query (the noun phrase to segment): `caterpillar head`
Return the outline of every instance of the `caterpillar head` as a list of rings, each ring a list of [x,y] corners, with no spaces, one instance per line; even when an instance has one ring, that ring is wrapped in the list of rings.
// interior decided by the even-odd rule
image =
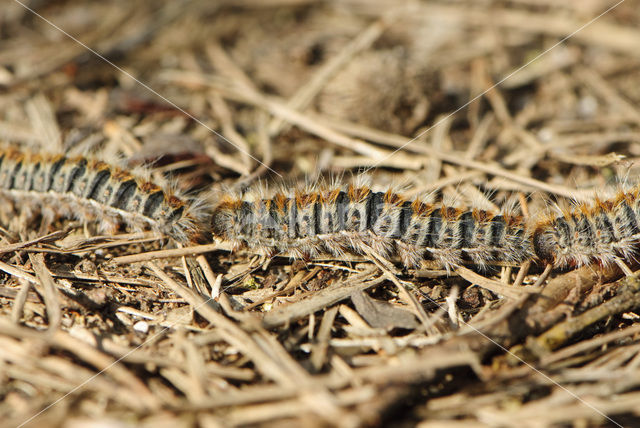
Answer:
[[[247,237],[251,236],[251,222],[247,220],[251,215],[250,204],[238,199],[224,199],[213,211],[211,217],[211,230],[213,237],[225,241],[244,241]]]
[[[564,267],[572,263],[571,248],[571,231],[569,225],[564,217],[557,217],[543,220],[536,225],[533,235],[533,244],[537,258],[542,262],[551,264],[557,267]]]
[[[557,241],[554,231],[549,227],[543,227],[539,226],[534,232],[533,239],[534,250],[538,259],[545,264],[555,264],[555,256],[558,248]]]
[[[228,234],[233,224],[233,213],[228,209],[218,206],[213,212],[211,218],[211,230],[213,237],[219,239],[224,240],[228,240]]]

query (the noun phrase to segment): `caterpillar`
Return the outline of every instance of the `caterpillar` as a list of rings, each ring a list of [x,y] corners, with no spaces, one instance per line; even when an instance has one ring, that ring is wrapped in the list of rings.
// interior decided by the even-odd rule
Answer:
[[[627,191],[621,191],[614,198],[603,201],[596,197],[593,204],[581,204],[556,216],[542,216],[535,224],[531,233],[535,253],[538,259],[547,261],[558,267],[578,267],[596,262],[606,266],[621,260],[636,261],[635,257],[640,243],[640,187],[637,186]]]
[[[633,258],[640,239],[640,192],[638,188],[619,193],[614,199],[603,201],[596,199],[593,205],[583,204],[555,215],[545,214],[526,220],[521,216],[505,212],[497,213],[476,209],[466,210],[405,199],[393,192],[374,192],[369,187],[351,185],[345,188],[331,188],[309,191],[280,192],[271,198],[250,201],[229,195],[224,196],[213,211],[211,228],[214,238],[232,242],[235,248],[248,247],[267,254],[287,253],[296,258],[310,258],[321,252],[328,252],[339,256],[345,252],[366,253],[371,249],[384,257],[397,255],[406,267],[417,267],[424,258],[435,259],[448,269],[466,263],[472,263],[482,268],[496,262],[519,264],[527,260],[552,265],[558,268],[577,267],[597,262],[606,266],[621,258],[628,260]]]
[[[141,175],[135,175],[118,167],[99,160],[86,157],[68,157],[61,154],[43,154],[11,147],[0,147],[0,197],[29,210],[36,210],[42,214],[43,219],[50,221],[56,216],[77,218],[97,222],[102,232],[111,232],[121,223],[135,230],[147,229],[166,235],[181,243],[198,241],[206,230],[206,209],[171,190],[170,188],[153,183]]]
[[[294,191],[288,196],[281,192],[269,199],[258,199],[252,202],[225,195],[214,210],[211,218],[213,237],[233,242],[236,247],[249,246],[268,254],[287,253],[297,258],[310,258],[324,251],[340,256],[345,252],[366,253],[370,250],[385,257],[396,254],[405,266],[416,267],[427,255],[448,267],[459,265],[466,261],[482,266],[499,261],[518,263],[533,257],[533,246],[524,217],[507,213],[493,213],[478,209],[466,210],[424,203],[419,200],[408,201],[392,191],[374,192],[369,187],[351,185],[346,188],[328,188],[310,192]]]

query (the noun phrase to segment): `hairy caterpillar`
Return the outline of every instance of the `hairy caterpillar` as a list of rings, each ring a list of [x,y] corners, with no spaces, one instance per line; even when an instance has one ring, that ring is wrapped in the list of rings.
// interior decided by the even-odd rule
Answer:
[[[481,267],[497,262],[517,264],[527,260],[551,264],[556,267],[577,267],[595,262],[608,265],[620,258],[629,260],[634,257],[640,238],[640,189],[619,193],[614,199],[603,201],[596,199],[593,205],[583,204],[558,215],[538,215],[526,222],[523,217],[507,213],[494,213],[477,209],[465,210],[424,203],[418,200],[408,201],[392,191],[384,193],[374,192],[368,187],[350,185],[346,188],[331,188],[305,192],[278,193],[272,198],[249,201],[227,195],[222,198],[211,216],[213,237],[233,242],[236,247],[248,246],[267,254],[287,253],[298,258],[308,258],[324,251],[339,255],[346,251],[364,254],[372,250],[383,256],[397,255],[407,267],[418,266],[425,257],[435,259],[448,268],[470,262]]]
[[[477,210],[464,210],[424,203],[418,200],[408,201],[392,191],[384,193],[374,192],[368,187],[351,185],[344,189],[332,188],[308,192],[296,191],[287,196],[282,192],[269,199],[260,199],[250,202],[228,196],[222,198],[212,216],[212,229],[214,236],[232,242],[237,246],[248,246],[271,254],[284,252],[296,257],[311,257],[323,251],[339,255],[346,251],[365,253],[371,250],[383,256],[398,255],[405,266],[416,266],[427,256],[437,260],[447,267],[469,262],[482,266],[498,261],[518,263],[533,257],[533,245],[524,220],[521,216]]]
[[[202,208],[168,189],[117,167],[95,159],[60,155],[35,153],[4,146],[0,151],[0,197],[10,200],[24,208],[39,210],[44,218],[50,220],[55,216],[73,217],[98,222],[102,231],[112,231],[120,222],[134,229],[148,229],[167,235],[179,242],[185,243],[197,240],[206,230],[205,214]]]
[[[640,188],[636,187],[626,192],[619,192],[615,198],[603,201],[596,198],[593,205],[582,204],[560,215],[543,217],[536,222],[531,233],[537,257],[559,267],[575,267],[597,262],[603,265],[609,265],[621,259],[634,261],[640,241]]]

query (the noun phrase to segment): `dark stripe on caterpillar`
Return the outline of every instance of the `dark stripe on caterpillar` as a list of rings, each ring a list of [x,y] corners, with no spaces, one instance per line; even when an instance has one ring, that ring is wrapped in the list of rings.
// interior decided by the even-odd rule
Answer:
[[[164,192],[158,191],[148,196],[143,208],[142,215],[149,217],[153,217],[154,214],[159,208],[165,198]]]
[[[136,191],[136,184],[134,180],[128,180],[120,184],[114,196],[113,201],[110,205],[116,208],[125,209],[128,204],[130,199],[132,198]]]
[[[110,179],[111,173],[109,170],[99,170],[95,175],[90,183],[86,194],[86,198],[94,200],[99,201],[103,191],[103,188],[106,187],[108,180]]]
[[[74,186],[77,182],[79,177],[84,176],[87,172],[87,159],[79,159],[71,171],[66,178],[66,182],[63,188],[64,193],[71,192]],[[76,192],[76,196],[84,196],[82,193]]]

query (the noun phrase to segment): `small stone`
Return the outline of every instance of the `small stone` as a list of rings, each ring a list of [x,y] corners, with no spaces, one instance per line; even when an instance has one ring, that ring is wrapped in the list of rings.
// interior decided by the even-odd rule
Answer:
[[[149,324],[145,321],[142,320],[137,322],[133,325],[133,329],[138,332],[146,334],[149,330]]]

